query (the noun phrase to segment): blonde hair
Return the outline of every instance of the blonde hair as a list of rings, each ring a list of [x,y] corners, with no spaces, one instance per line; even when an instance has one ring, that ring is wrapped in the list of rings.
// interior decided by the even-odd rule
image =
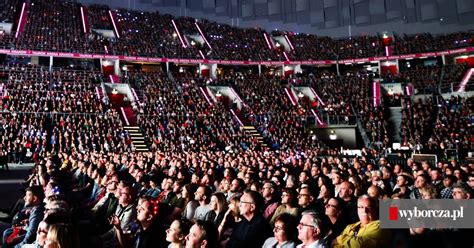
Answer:
[[[422,195],[426,194],[430,196],[432,200],[433,199],[436,199],[438,196],[438,194],[435,187],[432,185],[427,185],[419,190]]]
[[[48,239],[49,239],[56,244],[58,248],[79,248],[79,239],[75,229],[72,225],[68,224],[55,224],[51,225],[48,231]]]

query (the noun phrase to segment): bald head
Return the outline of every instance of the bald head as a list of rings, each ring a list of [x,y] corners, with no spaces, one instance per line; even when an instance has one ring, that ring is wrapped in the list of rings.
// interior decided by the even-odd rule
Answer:
[[[339,192],[339,197],[346,201],[350,200],[354,195],[354,191],[355,189],[354,184],[348,181],[345,181],[342,183],[341,184]]]

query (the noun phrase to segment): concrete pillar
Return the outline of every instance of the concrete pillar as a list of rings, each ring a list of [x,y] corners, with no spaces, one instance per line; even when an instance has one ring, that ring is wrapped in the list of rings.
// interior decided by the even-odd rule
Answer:
[[[216,64],[211,64],[210,73],[211,71],[211,78],[217,78],[217,73],[218,65]]]
[[[120,59],[119,61],[118,59],[114,61],[114,74],[118,76],[121,76]]]
[[[51,73],[53,66],[53,60],[54,60],[53,56],[50,56],[49,66],[49,70]]]

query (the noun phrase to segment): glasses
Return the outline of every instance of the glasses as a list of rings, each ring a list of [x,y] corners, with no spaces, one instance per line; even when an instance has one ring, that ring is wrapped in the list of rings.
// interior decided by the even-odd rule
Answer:
[[[335,208],[336,210],[337,208],[337,206],[332,204],[328,204],[330,203],[326,204],[326,208],[331,207]]]
[[[283,226],[279,226],[275,225],[274,230],[274,231],[279,232],[277,231],[283,230]]]
[[[359,206],[357,206],[358,209],[371,210],[371,207]]]
[[[298,225],[299,226],[303,227],[316,228],[316,227],[312,225],[306,224],[300,222]]]

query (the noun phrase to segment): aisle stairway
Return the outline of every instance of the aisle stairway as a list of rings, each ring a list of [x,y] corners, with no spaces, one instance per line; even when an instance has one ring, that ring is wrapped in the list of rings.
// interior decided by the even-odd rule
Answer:
[[[243,126],[245,132],[249,133],[252,137],[256,138],[261,147],[264,148],[268,147],[267,143],[264,140],[264,139],[258,130],[253,126],[246,125],[248,126]]]
[[[140,152],[148,152],[149,150],[149,148],[145,140],[145,138],[142,132],[138,126],[125,126],[124,128],[129,134],[132,141],[133,146],[135,147],[135,151]]]
[[[390,117],[388,120],[389,125],[391,128],[389,129],[391,133],[390,135],[393,142],[399,142],[401,141],[400,134],[400,128],[402,120],[402,107],[390,107]]]

